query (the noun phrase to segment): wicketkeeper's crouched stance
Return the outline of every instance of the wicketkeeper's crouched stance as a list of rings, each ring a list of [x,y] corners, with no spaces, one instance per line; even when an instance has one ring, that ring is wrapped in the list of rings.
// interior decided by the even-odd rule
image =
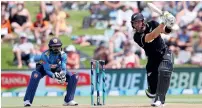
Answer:
[[[150,105],[155,106],[159,106],[164,105],[165,101],[165,97],[168,89],[169,88],[170,80],[173,69],[173,56],[171,52],[168,48],[163,39],[161,38],[160,33],[170,33],[171,29],[175,22],[175,17],[171,14],[168,12],[164,12],[162,16],[161,15],[161,20],[160,25],[158,22],[154,21],[145,22],[144,19],[143,15],[140,13],[136,13],[132,15],[131,19],[131,23],[134,30],[136,31],[133,38],[136,43],[145,50],[145,52],[148,58],[148,62],[146,66],[147,74],[148,85],[148,89],[146,90],[146,94],[148,97],[153,99],[153,103]]]
[[[32,72],[28,87],[27,88],[26,93],[24,99],[24,106],[31,106],[32,103],[40,80],[42,78],[46,75],[47,75],[52,78],[56,79],[59,83],[64,84],[62,83],[68,82],[67,89],[67,93],[64,99],[64,106],[71,105],[71,106],[78,105],[78,103],[73,100],[75,92],[78,79],[77,75],[71,73],[66,70],[66,63],[67,57],[65,53],[61,51],[62,44],[60,40],[57,38],[52,38],[49,42],[49,50],[48,50],[43,53],[42,53],[40,62],[37,65],[36,70]]]

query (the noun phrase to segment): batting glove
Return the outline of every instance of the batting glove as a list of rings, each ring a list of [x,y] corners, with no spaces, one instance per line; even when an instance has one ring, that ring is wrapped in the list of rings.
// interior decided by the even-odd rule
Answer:
[[[166,11],[164,13],[163,11],[163,16],[165,21],[165,25],[170,28],[172,28],[175,23],[176,19],[172,14]]]
[[[165,17],[164,16],[160,16],[159,24],[160,22],[160,24],[164,24],[165,25],[167,23]]]
[[[163,11],[163,13],[160,17],[160,22],[158,23],[166,25],[167,21],[167,18],[166,18],[169,13],[168,11]]]

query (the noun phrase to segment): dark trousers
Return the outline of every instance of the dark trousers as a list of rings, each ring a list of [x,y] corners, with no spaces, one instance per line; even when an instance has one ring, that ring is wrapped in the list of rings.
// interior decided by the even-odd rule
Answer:
[[[148,58],[148,61],[146,67],[147,73],[148,89],[150,90],[151,94],[156,94],[158,79],[159,69],[160,69],[164,68],[162,69],[168,68],[172,70],[173,66],[172,65],[173,61],[173,57],[171,52],[170,50],[166,50],[163,55],[160,55],[156,57],[152,57]],[[167,65],[159,65],[161,64],[163,63],[161,62],[166,62]]]

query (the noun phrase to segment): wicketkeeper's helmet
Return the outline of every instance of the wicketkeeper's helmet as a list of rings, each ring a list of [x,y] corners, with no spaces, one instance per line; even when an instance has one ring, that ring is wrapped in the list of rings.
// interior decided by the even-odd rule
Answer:
[[[55,53],[59,53],[61,51],[62,43],[60,39],[55,37],[53,38],[49,41],[48,47],[49,45],[49,50],[54,52]]]

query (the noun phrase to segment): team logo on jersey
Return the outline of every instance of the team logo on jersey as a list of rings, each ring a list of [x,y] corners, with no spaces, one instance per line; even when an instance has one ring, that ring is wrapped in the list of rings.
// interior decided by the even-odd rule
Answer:
[[[44,64],[46,63],[42,60],[40,60],[39,62],[40,64]]]
[[[153,73],[151,72],[150,72],[146,75],[149,76]]]
[[[53,39],[53,42],[56,43],[59,41],[57,39]]]
[[[38,76],[38,74],[36,72],[34,75],[34,78],[37,78]]]

